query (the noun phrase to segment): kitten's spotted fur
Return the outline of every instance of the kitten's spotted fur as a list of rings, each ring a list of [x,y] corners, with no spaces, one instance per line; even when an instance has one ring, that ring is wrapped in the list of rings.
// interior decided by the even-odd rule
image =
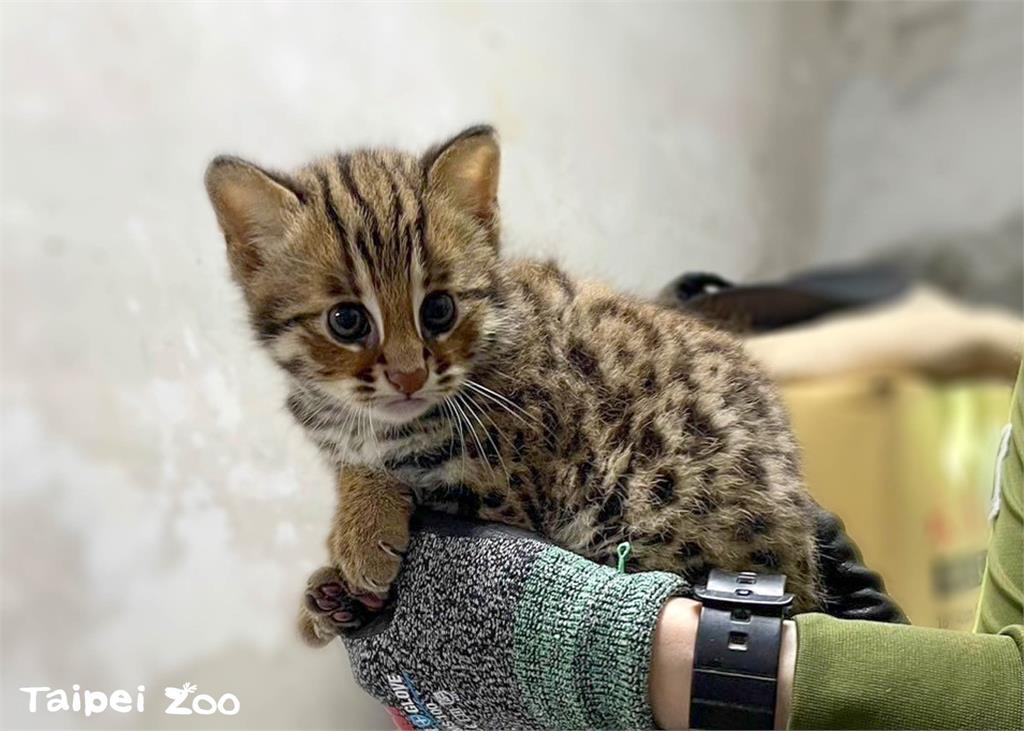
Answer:
[[[413,505],[425,503],[537,531],[571,551],[609,562],[619,541],[632,541],[632,569],[666,569],[698,579],[711,566],[778,570],[787,574],[799,610],[819,605],[815,544],[796,446],[774,388],[751,362],[736,339],[686,316],[612,292],[599,284],[572,280],[554,264],[500,259],[497,201],[499,149],[493,129],[477,126],[420,157],[388,150],[363,150],[321,159],[286,177],[232,158],[217,158],[207,170],[207,186],[226,238],[232,273],[246,297],[257,338],[290,378],[289,408],[337,470],[338,509],[328,544],[331,564],[312,578],[302,621],[307,640],[317,644],[365,619],[397,574]],[[444,333],[427,328],[440,310],[423,310],[425,296],[446,292],[454,300],[456,320]],[[349,307],[358,303],[370,328],[358,342],[338,341],[360,317]]]

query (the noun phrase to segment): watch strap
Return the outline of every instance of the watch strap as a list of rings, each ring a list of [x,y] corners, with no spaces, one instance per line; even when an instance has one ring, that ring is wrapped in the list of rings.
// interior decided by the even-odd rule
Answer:
[[[779,653],[784,613],[793,596],[784,592],[785,576],[741,572],[735,573],[715,569],[709,574],[706,586],[695,588],[694,594],[703,603],[695,648],[689,727],[697,729],[774,729]]]

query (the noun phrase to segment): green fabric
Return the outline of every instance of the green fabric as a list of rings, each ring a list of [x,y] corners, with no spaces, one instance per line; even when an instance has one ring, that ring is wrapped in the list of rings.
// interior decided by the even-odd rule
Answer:
[[[999,514],[993,525],[975,628],[975,632],[994,633],[1007,626],[1024,622],[1024,550],[1021,545],[1024,534],[1024,363],[1022,365],[1011,406],[1011,433],[1008,453],[1002,464],[996,467],[1002,470],[1001,504]]]
[[[825,615],[813,614],[798,616],[798,657],[794,682],[791,729],[1006,729],[1021,728],[1024,687],[1020,647],[1012,636],[980,635],[919,627],[834,619]]]
[[[514,668],[517,684],[522,690],[526,706],[534,717],[545,719],[555,728],[570,729],[653,728],[653,719],[646,691],[653,633],[661,608],[670,596],[681,593],[687,586],[679,577],[665,573],[624,574],[553,547],[537,558],[517,605],[514,632]]]
[[[790,728],[849,729],[927,728],[1000,729],[1024,729],[1024,632],[1022,608],[1024,593],[1024,375],[1022,365],[1011,412],[1011,446],[1002,464],[1001,508],[993,526],[978,615],[976,634],[924,628],[841,620],[813,613],[796,617],[798,644]]]

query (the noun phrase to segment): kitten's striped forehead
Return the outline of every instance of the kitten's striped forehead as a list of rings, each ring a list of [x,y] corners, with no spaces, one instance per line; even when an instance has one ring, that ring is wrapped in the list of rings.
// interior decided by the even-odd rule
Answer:
[[[341,256],[342,270],[339,274],[352,294],[359,296],[372,292],[389,299],[400,295],[410,287],[437,273],[430,256],[427,238],[426,182],[424,173],[417,161],[409,156],[387,151],[363,151],[347,155],[340,155],[320,161],[310,170],[324,215]]]

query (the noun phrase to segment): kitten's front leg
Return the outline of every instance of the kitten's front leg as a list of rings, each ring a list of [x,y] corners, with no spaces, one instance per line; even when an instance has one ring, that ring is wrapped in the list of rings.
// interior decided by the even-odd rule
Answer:
[[[353,591],[359,592],[386,593],[397,575],[402,557],[408,545],[412,501],[407,489],[388,475],[365,468],[344,468],[339,476],[339,497],[338,506],[327,543],[330,563],[339,569]]]
[[[412,501],[408,491],[390,476],[365,468],[344,468],[339,475],[338,487],[339,495],[338,506],[327,542],[330,565],[317,570],[309,579],[299,628],[307,642],[314,645],[324,644],[338,634],[365,624],[380,607],[399,570],[401,559],[408,545]]]

